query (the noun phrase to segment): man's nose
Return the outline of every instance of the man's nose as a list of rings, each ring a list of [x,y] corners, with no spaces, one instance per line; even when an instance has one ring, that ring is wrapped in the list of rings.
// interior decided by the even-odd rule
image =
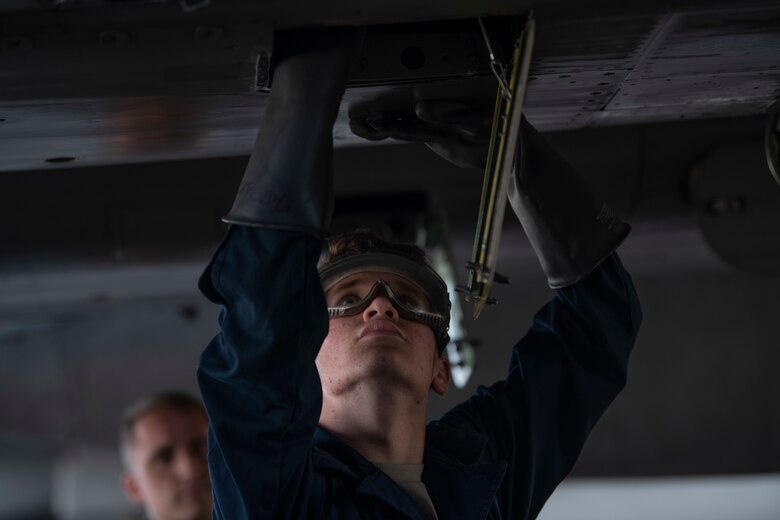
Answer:
[[[184,452],[179,454],[176,460],[176,472],[183,478],[193,478],[201,476],[207,472],[207,462],[205,457],[192,453]]]
[[[389,299],[383,294],[378,294],[369,304],[363,312],[363,318],[365,322],[378,316],[380,316],[388,318],[394,322],[398,322],[399,318],[398,312]]]

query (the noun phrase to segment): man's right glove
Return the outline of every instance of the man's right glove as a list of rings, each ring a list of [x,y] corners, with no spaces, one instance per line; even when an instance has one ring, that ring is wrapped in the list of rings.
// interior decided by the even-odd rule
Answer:
[[[301,231],[320,237],[327,232],[333,208],[332,177],[332,132],[346,84],[349,68],[359,49],[364,30],[355,28],[290,30],[276,36],[274,62],[274,80],[251,156],[232,208],[223,220],[227,223]]]
[[[616,249],[629,233],[631,227],[623,222],[604,204],[596,201],[579,175],[542,137],[523,117],[517,159],[508,190],[508,198],[530,241],[552,288],[566,287],[583,278]],[[442,157],[460,166],[485,169],[492,116],[489,107],[481,107],[450,101],[420,101],[415,106],[414,115],[403,117],[380,113],[371,114],[367,117],[351,120],[350,125],[355,134],[373,140],[388,138],[424,143]]]

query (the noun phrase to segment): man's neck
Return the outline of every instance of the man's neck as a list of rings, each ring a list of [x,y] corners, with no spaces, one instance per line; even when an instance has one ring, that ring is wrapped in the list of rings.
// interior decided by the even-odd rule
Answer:
[[[404,389],[389,389],[385,387],[366,388],[359,384],[347,393],[336,396],[325,395],[323,399],[323,407],[320,419],[320,425],[349,445],[370,461],[384,463],[422,463],[424,450],[427,395],[416,396],[409,393]]]

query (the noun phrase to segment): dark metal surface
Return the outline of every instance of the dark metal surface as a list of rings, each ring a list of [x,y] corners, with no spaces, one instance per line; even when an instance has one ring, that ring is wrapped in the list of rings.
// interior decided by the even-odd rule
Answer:
[[[156,56],[153,51],[133,52],[128,71],[147,71],[145,85],[133,80],[127,73],[111,75],[108,65],[100,78],[91,76],[91,57],[99,56],[106,65],[116,56],[116,70],[121,71],[133,41],[154,29],[154,16],[145,22],[131,18],[122,21],[122,30],[87,9],[71,9],[67,17],[48,20],[49,12],[29,13],[14,25],[3,24],[5,46],[0,53],[0,150],[2,171],[93,165],[247,154],[263,110],[264,96],[247,94],[251,86],[241,82],[240,63],[247,63],[250,19],[234,26],[235,11],[222,10],[225,19],[213,18],[203,27],[197,18],[180,17],[178,33],[191,36],[208,27],[218,35],[216,41],[179,43],[179,55],[209,48],[211,62],[199,62],[178,75],[160,65],[176,57],[175,46]],[[780,94],[780,8],[760,7],[751,9],[612,15],[538,17],[539,42],[526,104],[529,119],[543,131],[646,122],[761,114]],[[354,87],[348,92],[336,127],[339,147],[366,144],[347,130],[348,112],[368,103],[409,108],[414,99],[433,97],[469,99],[490,105],[495,87],[487,69],[487,52],[481,48],[476,21],[471,34],[466,20],[449,32],[436,25],[439,38],[425,37],[426,26],[397,26],[394,34],[386,25],[369,40],[356,79],[364,83],[393,82],[392,86]],[[100,34],[128,34],[129,45],[100,46]],[[140,97],[144,92],[171,92],[176,95]],[[65,68],[62,60],[79,66]]]

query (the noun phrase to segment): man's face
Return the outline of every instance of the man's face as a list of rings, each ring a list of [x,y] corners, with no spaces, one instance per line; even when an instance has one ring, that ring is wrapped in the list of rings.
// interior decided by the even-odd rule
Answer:
[[[123,487],[129,498],[135,502],[144,505],[151,520],[197,520],[211,518],[211,493],[206,454],[208,420],[200,410],[159,409],[142,416],[135,424],[128,448],[130,470],[123,476]]]
[[[445,393],[449,377],[449,366],[446,360],[438,356],[433,330],[427,325],[400,317],[398,311],[384,294],[378,293],[361,314],[332,318],[329,325],[329,332],[321,348],[316,361],[325,394],[336,395],[354,389],[355,385],[378,383],[403,387],[419,395],[426,395],[431,388],[440,393]],[[366,296],[377,281],[382,279],[389,283],[396,297],[403,301],[405,305],[412,306],[427,299],[421,289],[402,276],[389,273],[363,272],[348,276],[329,289],[326,294],[326,300],[329,307],[354,303]]]

